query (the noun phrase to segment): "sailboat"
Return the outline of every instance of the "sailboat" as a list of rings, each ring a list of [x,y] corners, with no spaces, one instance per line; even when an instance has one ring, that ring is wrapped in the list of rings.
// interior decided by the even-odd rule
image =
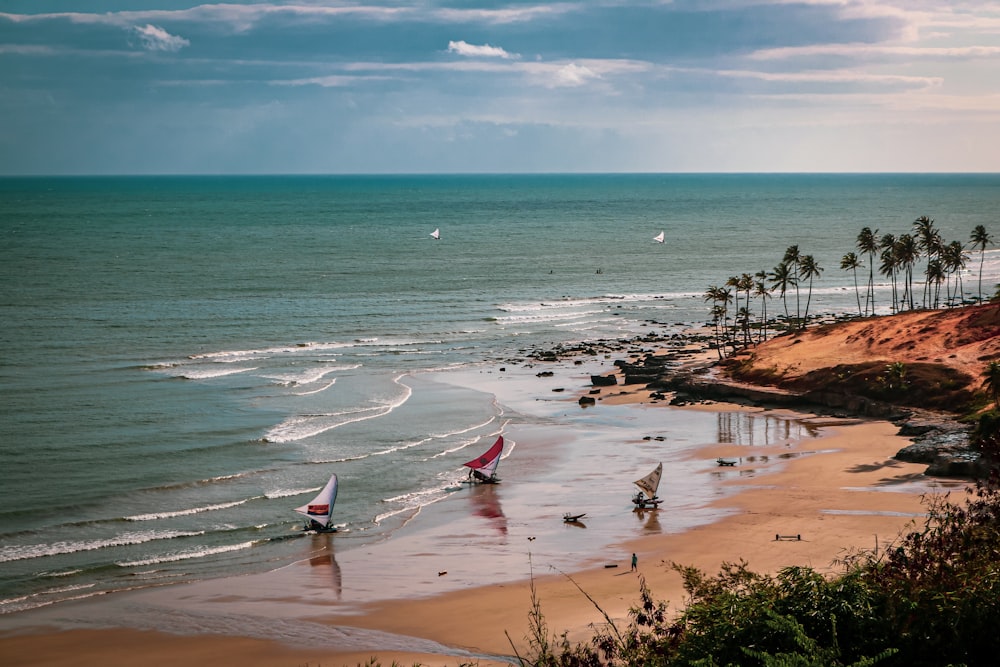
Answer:
[[[440,232],[438,228],[436,228],[430,235],[433,239],[438,240],[440,239]]]
[[[664,231],[661,231],[658,235],[653,238],[653,240],[659,243],[664,243],[665,237]]]
[[[303,530],[310,530],[318,532],[335,532],[336,530],[331,523],[332,514],[338,491],[338,480],[337,475],[333,474],[325,486],[314,499],[305,505],[294,509],[295,511],[307,517],[308,520]]]
[[[635,482],[634,483],[640,490],[633,496],[632,500],[637,509],[657,509],[662,500],[656,496],[662,473],[662,461],[653,471]]]
[[[502,453],[504,441],[501,434],[492,446],[483,454],[479,457],[463,464],[466,467],[470,468],[468,482],[496,483],[500,481],[496,476],[496,470]]]

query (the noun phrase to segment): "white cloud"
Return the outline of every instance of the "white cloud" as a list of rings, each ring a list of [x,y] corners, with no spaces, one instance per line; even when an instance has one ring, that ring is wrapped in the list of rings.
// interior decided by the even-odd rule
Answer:
[[[484,57],[510,59],[519,57],[509,53],[500,47],[495,47],[488,44],[482,45],[473,45],[463,41],[449,41],[448,48],[448,53],[455,53],[462,56],[473,57]]]
[[[963,46],[947,47],[874,45],[866,44],[824,44],[820,45],[763,49],[750,54],[750,59],[763,60],[775,60],[799,57],[832,56],[857,57],[874,57],[889,56],[950,59],[994,58],[1000,55],[1000,46]]]
[[[137,34],[142,45],[146,49],[152,51],[166,51],[175,52],[186,46],[190,45],[189,40],[178,36],[172,35],[161,28],[148,23],[145,27],[135,26],[132,30]]]
[[[574,63],[570,63],[555,71],[552,83],[554,86],[565,87],[574,87],[584,85],[590,80],[600,78],[600,75],[587,67],[578,65]]]

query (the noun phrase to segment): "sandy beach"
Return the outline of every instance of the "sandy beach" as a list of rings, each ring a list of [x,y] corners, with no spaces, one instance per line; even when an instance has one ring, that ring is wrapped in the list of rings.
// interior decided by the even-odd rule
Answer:
[[[375,658],[383,664],[508,664],[526,651],[532,580],[550,633],[584,641],[605,613],[624,622],[639,593],[640,575],[655,595],[676,609],[685,603],[680,578],[669,565],[674,562],[714,573],[722,563],[745,560],[754,571],[772,572],[789,565],[808,565],[822,572],[837,572],[837,560],[853,550],[885,548],[922,513],[921,494],[964,488],[960,481],[926,478],[923,465],[898,462],[891,457],[908,442],[892,423],[792,413],[726,403],[680,408],[650,402],[648,390],[617,386],[592,409],[595,417],[635,422],[636,438],[667,416],[696,424],[707,417],[740,428],[782,428],[782,434],[748,443],[722,434],[675,450],[660,493],[669,498],[692,488],[692,498],[674,498],[657,511],[634,512],[622,501],[606,511],[589,509],[580,526],[570,527],[560,520],[565,504],[537,502],[549,482],[521,486],[513,482],[469,490],[469,503],[448,502],[436,504],[390,541],[341,553],[328,535],[316,539],[308,559],[271,573],[94,598],[1,621],[0,654],[8,665],[130,664],[356,665]],[[508,436],[527,444],[514,458],[551,469],[550,450],[563,446],[588,451],[584,435],[566,445],[561,434],[539,425],[514,426]],[[602,457],[610,470],[619,457],[605,446]],[[559,399],[566,409],[578,409],[570,395]],[[717,466],[719,456],[737,462],[732,466]],[[630,489],[609,490],[624,501]],[[638,557],[637,573],[629,567],[632,552]],[[471,378],[487,387],[497,378]]]

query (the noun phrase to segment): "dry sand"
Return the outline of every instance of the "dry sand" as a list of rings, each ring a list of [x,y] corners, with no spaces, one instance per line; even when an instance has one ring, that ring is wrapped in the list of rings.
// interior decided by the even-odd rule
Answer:
[[[636,538],[620,545],[621,560],[592,564],[568,573],[536,570],[533,583],[550,633],[568,632],[570,640],[585,640],[604,616],[580,591],[585,591],[610,617],[626,622],[629,607],[638,602],[639,576],[644,578],[656,598],[668,601],[674,610],[686,602],[679,575],[669,565],[674,562],[715,574],[722,563],[745,560],[753,571],[773,572],[790,565],[810,566],[824,573],[838,572],[838,560],[855,550],[885,549],[925,513],[921,495],[965,488],[961,482],[926,478],[923,465],[903,463],[891,457],[910,441],[896,435],[896,426],[887,422],[839,419],[797,415],[822,429],[823,437],[791,452],[786,445],[756,450],[753,462],[729,444],[712,444],[689,456],[737,458],[738,465],[708,471],[725,490],[716,501],[725,518],[681,532],[635,531]],[[377,657],[382,664],[456,665],[461,663],[508,664],[513,651],[526,652],[532,582],[523,580],[511,583],[471,587],[426,597],[407,595],[350,608],[321,610],[321,621],[332,628],[364,628],[414,639],[410,647],[372,643],[370,650],[341,651],[324,647],[295,646],[231,634],[190,636],[116,628],[65,631],[42,628],[0,633],[0,662],[6,665],[209,665],[356,665]],[[804,356],[806,345],[784,346],[782,363],[806,363],[813,353],[843,359],[845,341],[828,338],[811,344],[809,356]],[[618,387],[606,393],[605,403],[647,403],[648,390]],[[459,550],[437,554],[444,569],[459,565],[468,555]],[[239,594],[266,605],[269,595],[244,581]],[[758,408],[718,404],[686,409],[762,411]],[[630,572],[628,554],[638,556],[638,573]],[[284,597],[307,596],[307,591],[282,591]],[[634,409],[677,410],[662,404]],[[656,527],[657,511],[642,520]],[[758,462],[769,459],[782,464],[761,467]],[[450,649],[436,652],[434,642]]]

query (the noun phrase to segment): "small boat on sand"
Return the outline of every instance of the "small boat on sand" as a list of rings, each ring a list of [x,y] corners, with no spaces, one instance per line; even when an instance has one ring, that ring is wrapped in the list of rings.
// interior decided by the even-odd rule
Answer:
[[[307,520],[304,530],[325,533],[333,532],[337,530],[331,523],[332,514],[338,491],[338,480],[337,475],[333,473],[327,483],[315,498],[307,504],[294,509],[295,511],[305,516]]]
[[[637,509],[657,509],[662,500],[656,495],[662,474],[662,461],[653,471],[640,479],[633,483],[640,489],[632,498],[633,503]]]
[[[573,523],[577,522],[587,514],[584,513],[574,514],[566,513],[563,517],[563,521],[567,523]]]
[[[502,453],[504,441],[501,434],[492,446],[483,454],[477,458],[463,464],[470,469],[467,481],[471,483],[476,482],[494,484],[500,481],[496,476],[496,471]]]

